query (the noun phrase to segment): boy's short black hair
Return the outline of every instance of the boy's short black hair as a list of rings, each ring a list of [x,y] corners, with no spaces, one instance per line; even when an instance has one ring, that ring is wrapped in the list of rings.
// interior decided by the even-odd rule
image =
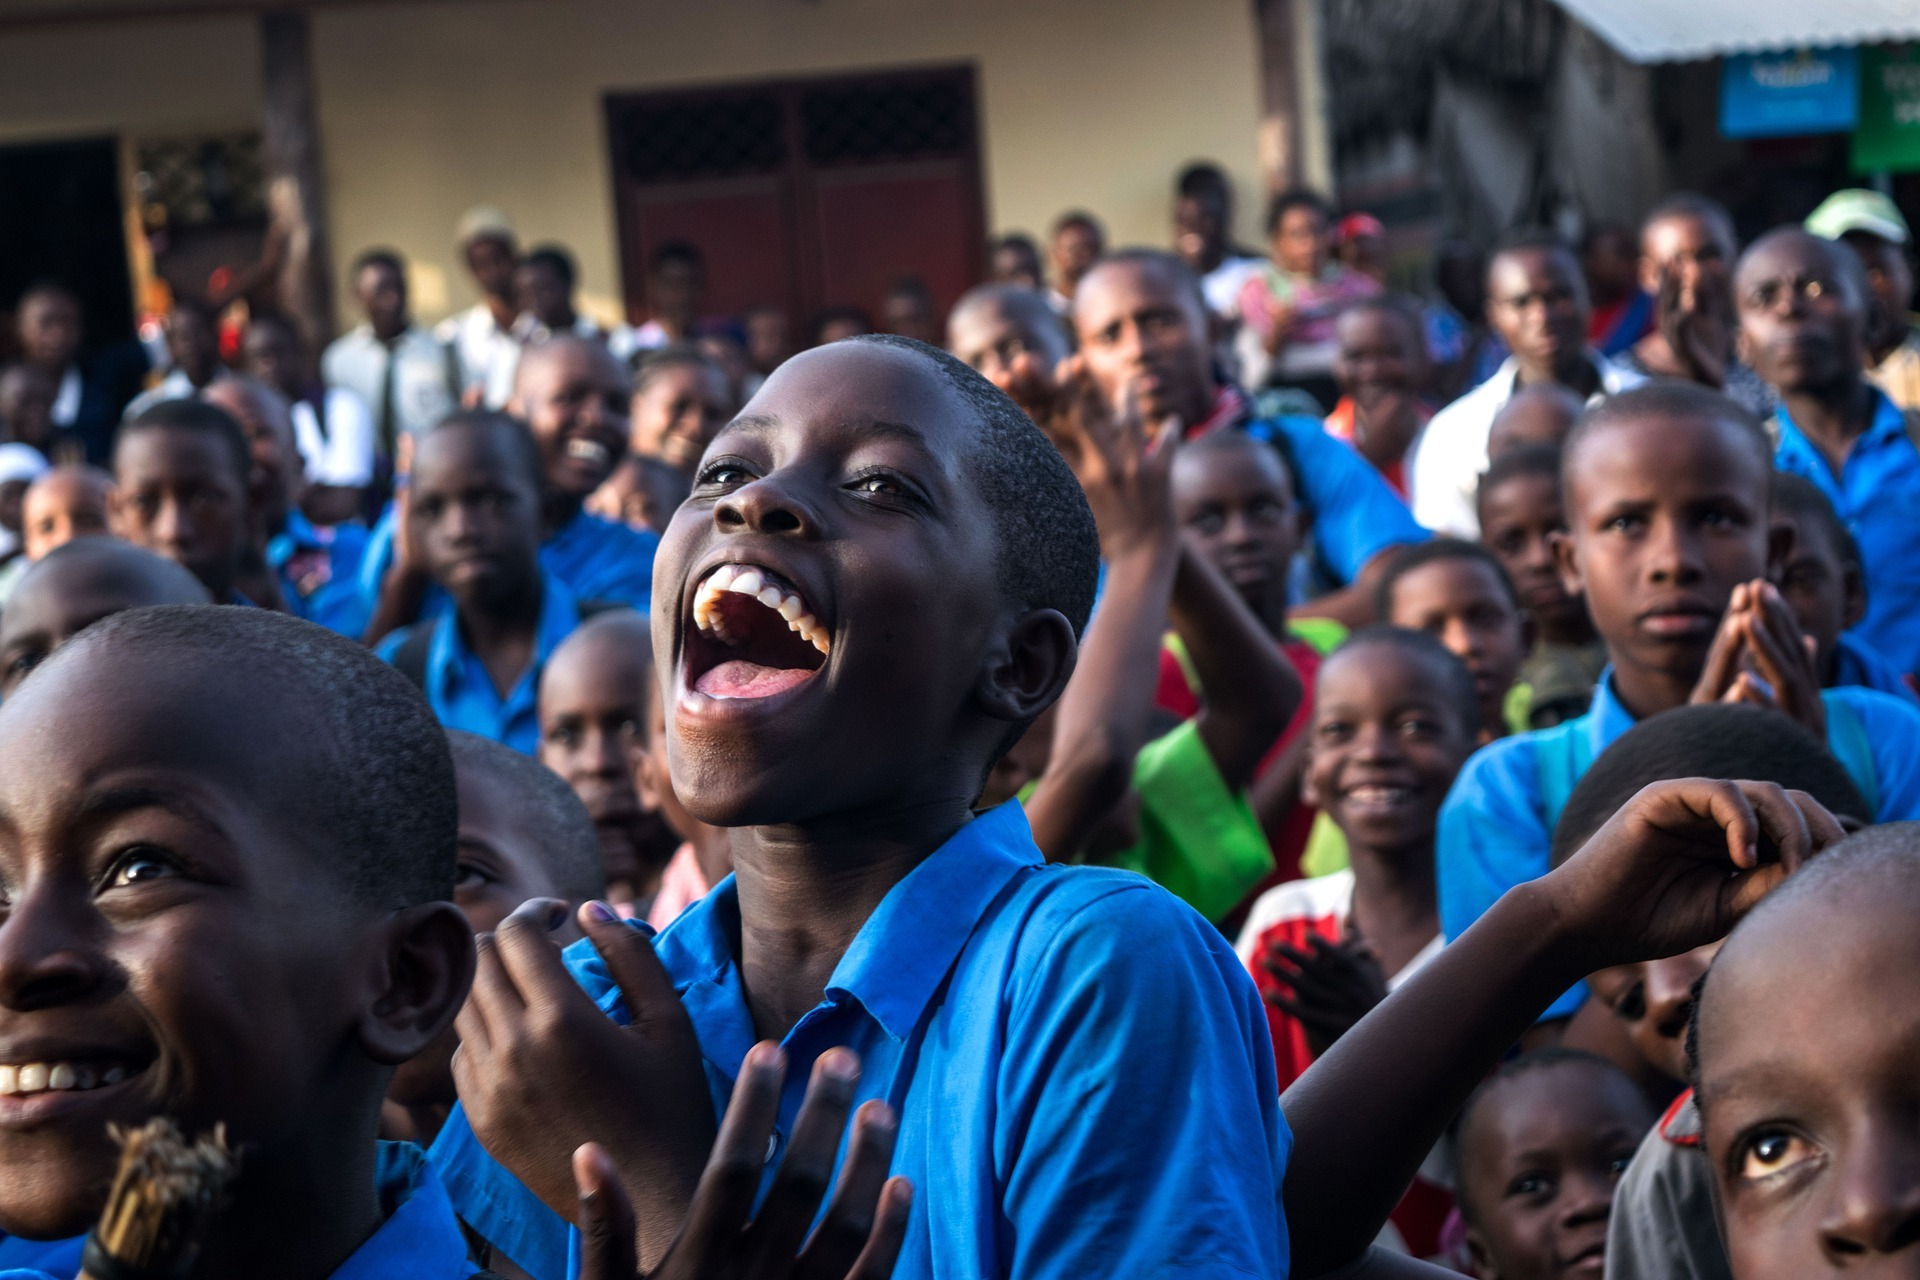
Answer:
[[[645,391],[662,375],[676,369],[685,368],[711,369],[716,366],[696,345],[681,343],[638,351],[632,358],[633,394],[637,396]]]
[[[1612,1073],[1637,1091],[1631,1079],[1618,1065],[1599,1055],[1586,1051],[1553,1046],[1524,1053],[1503,1064],[1478,1085],[1456,1115],[1448,1131],[1456,1203],[1469,1225],[1479,1225],[1461,1174],[1465,1141],[1476,1115],[1491,1092],[1520,1077],[1570,1066],[1580,1066]]]
[[[1728,941],[1771,914],[1790,908],[1798,900],[1836,892],[1849,881],[1865,877],[1903,882],[1902,889],[1920,891],[1920,822],[1899,820],[1858,831],[1824,851],[1789,876],[1736,925]],[[1689,1083],[1698,1081],[1698,1034],[1705,993],[1713,971],[1711,967],[1694,985],[1691,1014],[1685,1041]]]
[[[1716,233],[1722,235],[1730,247],[1737,251],[1738,239],[1731,214],[1721,202],[1696,192],[1680,191],[1668,195],[1657,204],[1641,222],[1642,232],[1659,222],[1682,217],[1696,218],[1712,226]]]
[[[407,678],[359,644],[317,625],[268,610],[215,605],[168,605],[122,611],[91,625],[50,657],[45,666],[54,667],[100,645],[126,652],[179,657],[275,696],[260,700],[282,719],[276,735],[282,743],[297,743],[305,758],[303,776],[287,781],[287,793],[303,802],[285,816],[288,827],[324,835],[337,870],[353,894],[384,910],[451,899],[456,865],[457,801],[447,738],[422,695]]]
[[[1004,594],[1024,608],[1052,608],[1066,616],[1077,638],[1083,633],[1093,605],[1099,570],[1099,542],[1091,510],[1073,473],[1052,443],[1008,395],[951,354],[918,340],[891,334],[868,334],[848,340],[909,351],[929,361],[977,416],[981,427],[967,472],[990,511],[996,537],[996,569]]]
[[[200,432],[217,439],[232,460],[243,492],[250,486],[253,472],[252,457],[245,432],[237,420],[225,410],[202,400],[182,398],[162,401],[149,407],[121,428],[119,436],[123,439],[133,433],[146,430],[178,430]]]
[[[1351,650],[1377,645],[1399,648],[1431,664],[1442,677],[1448,701],[1460,719],[1465,736],[1470,739],[1476,737],[1481,727],[1480,704],[1474,678],[1460,658],[1430,634],[1408,628],[1379,623],[1365,626],[1354,631],[1328,655],[1329,659]]]
[[[595,826],[582,801],[564,779],[534,759],[499,742],[457,729],[446,731],[454,770],[466,769],[485,778],[491,789],[505,794],[512,808],[530,830],[545,834],[540,844],[544,861],[560,894],[573,903],[599,898],[606,893],[606,878],[601,847]]]
[[[1294,187],[1277,193],[1269,203],[1265,223],[1266,234],[1270,237],[1276,232],[1287,213],[1297,208],[1308,208],[1317,212],[1325,223],[1331,225],[1336,213],[1331,202],[1317,191],[1303,187]]]
[[[1488,257],[1489,269],[1494,259],[1507,254],[1532,251],[1540,251],[1563,254],[1578,267],[1578,256],[1573,246],[1560,234],[1544,227],[1523,227],[1508,231],[1499,238]]]
[[[1487,496],[1501,485],[1515,478],[1541,476],[1551,479],[1557,488],[1561,484],[1563,446],[1549,443],[1534,443],[1512,449],[1494,458],[1478,481],[1476,491],[1476,510],[1482,509]]]
[[[1169,276],[1178,288],[1187,294],[1199,308],[1202,316],[1210,315],[1201,278],[1186,261],[1171,251],[1147,246],[1128,246],[1108,252],[1097,263],[1095,269],[1116,265],[1144,266]]]
[[[1408,574],[1427,565],[1448,560],[1462,560],[1484,565],[1493,574],[1516,614],[1524,612],[1524,606],[1510,577],[1497,558],[1481,544],[1451,537],[1441,536],[1402,547],[1394,553],[1376,586],[1374,602],[1376,617],[1390,618],[1394,590],[1399,580]]]
[[[1232,189],[1229,178],[1219,165],[1211,161],[1196,161],[1185,166],[1176,177],[1176,193],[1177,197],[1218,202],[1223,214],[1231,208]]]
[[[550,243],[535,247],[524,256],[521,265],[543,267],[554,272],[569,294],[573,290],[577,276],[577,270],[571,254],[564,246]]]
[[[383,247],[376,247],[364,250],[354,259],[350,272],[349,279],[357,278],[362,272],[371,267],[391,268],[405,280],[406,272],[404,258],[394,249]]]
[[[1394,292],[1386,291],[1350,300],[1339,308],[1338,316],[1371,311],[1393,316],[1409,326],[1420,356],[1426,354],[1424,325],[1416,304],[1404,295]]]
[[[1081,209],[1073,209],[1061,214],[1052,225],[1051,236],[1056,237],[1063,231],[1070,227],[1079,226],[1091,231],[1104,242],[1104,229],[1098,219],[1088,211]]]
[[[673,240],[660,244],[649,257],[648,269],[651,273],[668,264],[676,262],[691,266],[697,270],[704,270],[704,259],[699,249],[689,241]]]
[[[1799,523],[1818,526],[1843,564],[1862,570],[1864,563],[1857,542],[1826,496],[1813,482],[1795,473],[1776,471],[1773,476],[1771,491],[1772,511],[1790,516]]]
[[[1698,418],[1727,423],[1739,429],[1769,472],[1773,469],[1773,447],[1765,427],[1753,413],[1724,394],[1694,382],[1671,378],[1657,378],[1610,396],[1583,411],[1562,445],[1563,484],[1572,479],[1576,456],[1592,436],[1623,422],[1649,417]]]
[[[502,411],[482,409],[458,409],[434,424],[423,434],[422,439],[446,430],[462,429],[491,431],[508,440],[510,451],[524,468],[529,482],[539,491],[544,487],[545,464],[538,445],[528,425],[520,419]]]
[[[1831,812],[1872,823],[1874,815],[1848,772],[1806,728],[1776,712],[1743,704],[1702,704],[1671,709],[1640,722],[1611,744],[1595,761],[1571,792],[1553,832],[1549,858],[1553,867],[1565,862],[1641,789],[1656,782],[1693,777],[1753,780],[1806,792]]]

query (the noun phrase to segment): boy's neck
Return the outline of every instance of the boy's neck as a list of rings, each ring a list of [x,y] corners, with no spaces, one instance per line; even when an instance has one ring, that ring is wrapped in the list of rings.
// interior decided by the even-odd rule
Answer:
[[[584,508],[584,496],[555,490],[544,495],[542,503],[543,518],[546,531],[549,537],[573,521]]]
[[[326,1280],[383,1225],[383,1216],[376,1186],[372,1115],[304,1119],[305,1130],[321,1138],[310,1150],[292,1153],[248,1150],[229,1202],[190,1273],[191,1280],[254,1280],[270,1274],[281,1280]]]
[[[966,799],[954,798],[845,819],[835,817],[809,826],[745,827],[732,830],[732,849],[741,920],[740,959],[742,979],[757,1036],[779,1040],[822,999],[827,982],[848,947],[889,892],[971,819]]]
[[[1351,925],[1376,953],[1390,978],[1440,932],[1432,839],[1406,848],[1372,848],[1349,838],[1349,861],[1355,883],[1349,918]]]
[[[1856,369],[1847,376],[1825,386],[1782,392],[1781,400],[1794,425],[1817,444],[1849,443],[1865,432],[1872,422],[1875,404],[1872,388]]]
[[[1634,666],[1620,661],[1609,647],[1609,660],[1613,665],[1612,683],[1614,695],[1636,722],[1687,704],[1700,677],[1704,662],[1689,673],[1678,673]]]
[[[1576,613],[1569,610],[1567,615],[1551,620],[1542,617],[1539,622],[1541,643],[1561,647],[1582,647],[1590,644],[1597,638],[1590,617],[1583,608]]]
[[[528,585],[515,599],[495,603],[484,609],[463,604],[458,608],[457,623],[467,646],[486,669],[499,695],[505,699],[534,659],[543,602],[543,590],[537,569],[532,572]]]

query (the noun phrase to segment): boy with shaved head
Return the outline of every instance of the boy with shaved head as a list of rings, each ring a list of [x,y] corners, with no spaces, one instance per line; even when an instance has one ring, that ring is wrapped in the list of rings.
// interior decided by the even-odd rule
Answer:
[[[1870,292],[1858,256],[1844,244],[1795,228],[1782,228],[1760,238],[1745,252],[1735,273],[1741,355],[1777,392],[1775,466],[1802,476],[1819,488],[1857,540],[1867,581],[1868,611],[1854,632],[1905,672],[1920,670],[1920,523],[1912,518],[1913,504],[1920,499],[1920,456],[1908,415],[1866,378],[1863,359]]]

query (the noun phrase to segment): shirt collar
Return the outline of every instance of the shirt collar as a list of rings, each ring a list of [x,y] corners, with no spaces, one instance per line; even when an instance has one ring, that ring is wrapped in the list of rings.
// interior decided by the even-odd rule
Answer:
[[[1216,387],[1214,398],[1207,417],[1200,423],[1186,432],[1186,438],[1195,439],[1238,424],[1248,416],[1250,411],[1246,397],[1238,388],[1230,383],[1222,383]]]
[[[468,1260],[466,1242],[445,1189],[436,1174],[427,1166],[425,1151],[412,1143],[380,1142],[376,1167],[376,1189],[387,1217],[380,1227],[332,1274],[331,1280],[388,1280],[396,1275],[432,1279],[470,1275],[474,1269]]]
[[[994,900],[1021,869],[1043,864],[1022,807],[1010,801],[971,820],[894,886],[859,931],[826,984],[826,998],[847,997],[857,1001],[891,1038],[904,1041],[918,1024],[925,1009]],[[704,1054],[732,1075],[754,1038],[730,943],[739,931],[737,886],[730,876],[686,912],[658,938],[657,949],[700,1032]]]
[[[1603,670],[1595,688],[1587,719],[1589,727],[1592,758],[1596,759],[1611,743],[1635,726],[1637,720],[1618,698],[1612,686],[1613,671],[1610,663]]]
[[[1879,445],[1890,439],[1906,439],[1907,433],[1905,413],[1883,391],[1869,383],[1868,388],[1874,400],[1874,408],[1869,425],[1856,442],[1856,446],[1867,444]],[[1790,416],[1785,401],[1781,400],[1775,407],[1775,416],[1783,442],[1790,440],[1795,444],[1822,457]]]
[[[534,657],[530,670],[541,671],[552,652],[579,626],[579,603],[570,589],[554,574],[542,567],[540,571],[542,592],[541,610],[536,628]],[[436,623],[428,655],[428,671],[435,687],[444,689],[460,675],[471,652],[460,633],[457,609],[448,609]]]

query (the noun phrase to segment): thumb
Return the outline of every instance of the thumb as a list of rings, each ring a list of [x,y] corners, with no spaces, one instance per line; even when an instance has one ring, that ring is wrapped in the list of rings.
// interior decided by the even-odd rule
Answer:
[[[571,1167],[579,1200],[578,1225],[581,1235],[580,1280],[631,1280],[638,1272],[634,1254],[636,1229],[633,1209],[610,1158],[597,1144],[587,1143],[574,1150]]]
[[[601,957],[622,994],[634,1026],[641,1027],[664,1018],[678,1018],[686,1016],[671,981],[653,948],[653,930],[643,924],[621,920],[606,903],[591,901],[580,907],[576,918],[582,930]]]

